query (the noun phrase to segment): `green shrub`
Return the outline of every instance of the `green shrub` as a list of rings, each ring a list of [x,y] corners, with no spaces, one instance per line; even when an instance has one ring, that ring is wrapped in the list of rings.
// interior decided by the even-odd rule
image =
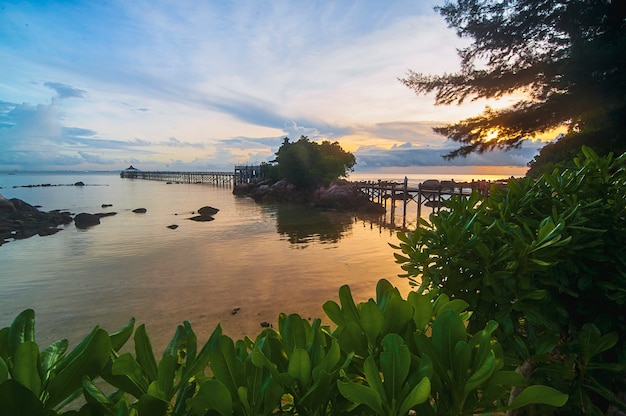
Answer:
[[[536,180],[525,178],[509,181],[506,189],[493,188],[490,196],[484,199],[476,193],[469,198],[453,197],[447,204],[448,209],[433,215],[412,233],[401,234],[396,258],[412,285],[417,286],[420,293],[436,289],[452,298],[465,300],[474,312],[468,327],[472,330],[483,328],[491,319],[499,323],[499,329],[494,333],[505,349],[509,363],[525,367],[534,378],[570,390],[573,400],[570,405],[579,412],[598,412],[604,401],[624,406],[611,392],[624,386],[611,382],[623,377],[626,358],[626,318],[623,313],[626,301],[626,187],[626,154],[614,159],[611,155],[602,158],[586,147],[572,166],[562,166]],[[582,352],[570,347],[574,344],[581,346],[581,337],[592,332],[599,336],[586,341],[597,364],[589,365],[590,357],[581,358]],[[612,341],[595,347],[602,333]],[[587,384],[589,378],[605,381],[603,386]],[[619,378],[613,379],[605,370],[617,371]]]

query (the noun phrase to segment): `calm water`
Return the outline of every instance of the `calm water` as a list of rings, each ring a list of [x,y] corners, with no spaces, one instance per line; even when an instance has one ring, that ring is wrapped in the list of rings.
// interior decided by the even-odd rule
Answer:
[[[65,336],[73,343],[80,340],[96,323],[113,332],[132,316],[146,325],[156,349],[163,348],[180,322],[189,319],[200,341],[206,339],[219,322],[232,338],[258,334],[263,320],[275,324],[279,312],[298,313],[305,317],[323,317],[322,304],[329,299],[336,299],[339,286],[348,283],[358,301],[373,296],[376,282],[384,276],[407,292],[409,284],[396,276],[400,271],[388,242],[397,243],[395,232],[351,215],[315,211],[299,206],[256,204],[252,199],[233,196],[229,187],[120,179],[116,174],[71,173],[49,174],[1,173],[0,192],[7,198],[17,197],[44,210],[66,209],[73,213],[115,211],[118,215],[102,218],[101,224],[82,231],[71,224],[55,235],[10,242],[0,246],[0,326],[6,326],[24,308],[35,308],[38,341],[43,345]],[[213,222],[200,223],[188,220],[193,212],[206,204],[220,209]],[[87,187],[61,186],[30,188],[12,188],[16,185],[43,184],[72,184],[82,180]],[[147,214],[134,214],[132,208],[147,207]],[[170,224],[180,225],[176,230],[167,229]],[[102,208],[101,204],[114,204],[109,208]],[[241,308],[235,315],[230,312],[235,308]]]
[[[300,206],[278,205],[259,205],[249,198],[233,196],[229,187],[122,179],[116,174],[74,173],[52,174],[0,173],[0,192],[7,198],[17,197],[44,210],[66,209],[73,213],[115,211],[118,215],[102,218],[101,224],[82,231],[71,224],[55,235],[8,242],[0,247],[0,326],[7,326],[25,308],[35,308],[38,342],[45,345],[64,336],[75,344],[97,324],[113,332],[134,316],[138,323],[145,323],[157,351],[162,350],[182,320],[190,321],[200,341],[206,340],[217,324],[221,323],[225,332],[233,338],[257,335],[264,320],[275,325],[279,312],[298,313],[305,317],[323,317],[322,304],[329,299],[336,299],[340,285],[349,284],[357,301],[374,296],[376,281],[385,277],[406,293],[409,289],[407,281],[396,276],[401,272],[387,243],[397,243],[395,232],[374,222],[339,213],[320,212]],[[220,209],[213,222],[200,223],[188,220],[194,211],[206,204]],[[14,185],[44,184],[72,184],[82,180],[87,187],[61,186],[14,189]],[[401,208],[394,218],[384,217],[383,224],[402,223]],[[408,226],[415,225],[416,209],[409,205]],[[416,184],[428,177],[411,177],[408,183]],[[142,207],[147,209],[147,214],[135,214],[131,210]],[[172,223],[180,226],[175,230],[167,229]],[[356,174],[355,180],[371,179]],[[401,176],[381,179],[403,180]],[[114,204],[109,208],[101,208],[102,204]]]

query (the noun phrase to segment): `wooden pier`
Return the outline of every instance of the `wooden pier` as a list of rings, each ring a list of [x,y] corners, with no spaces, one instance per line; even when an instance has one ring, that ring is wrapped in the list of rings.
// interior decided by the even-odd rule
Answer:
[[[120,178],[139,179],[162,181],[174,183],[179,183],[210,184],[222,186],[233,186],[246,183],[252,183],[262,179],[262,174],[260,166],[250,165],[237,165],[233,172],[194,172],[172,171],[145,171],[139,170],[131,166],[120,173]]]
[[[464,182],[429,180],[423,182],[415,186],[409,186],[406,178],[404,182],[376,181],[355,182],[361,191],[367,194],[370,200],[381,205],[387,210],[389,206],[392,224],[395,218],[396,203],[400,202],[402,207],[403,229],[406,224],[407,206],[412,200],[417,206],[417,219],[422,216],[423,206],[431,208],[432,212],[438,212],[446,200],[455,195],[469,196],[475,190],[484,195],[488,194],[493,184],[487,181]]]

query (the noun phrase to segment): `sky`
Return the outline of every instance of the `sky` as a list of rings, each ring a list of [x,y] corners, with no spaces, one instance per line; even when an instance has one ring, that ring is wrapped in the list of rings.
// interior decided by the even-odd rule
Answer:
[[[348,1],[316,0],[203,0],[14,1],[0,0],[0,170],[120,170],[132,165],[143,170],[232,171],[235,164],[256,164],[272,160],[284,137],[335,141],[356,156],[355,172],[398,171],[472,172],[475,168],[523,173],[544,142],[528,140],[520,149],[507,152],[499,151],[446,162],[441,156],[459,146],[434,133],[431,128],[479,114],[487,104],[496,108],[512,104],[511,98],[496,102],[475,101],[458,106],[434,106],[434,96],[419,96],[398,81],[410,70],[432,74],[454,73],[461,67],[456,48],[467,46],[432,8],[444,0],[370,0]]]

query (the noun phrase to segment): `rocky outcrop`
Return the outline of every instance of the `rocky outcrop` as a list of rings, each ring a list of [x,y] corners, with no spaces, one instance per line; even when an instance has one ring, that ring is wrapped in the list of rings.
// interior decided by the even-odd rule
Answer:
[[[137,208],[132,210],[133,213],[146,213],[147,211],[147,209],[145,208]]]
[[[46,212],[41,211],[29,204],[17,198],[7,199],[0,195],[0,245],[11,239],[22,239],[37,235],[44,236],[54,234],[60,230],[59,226],[72,222],[72,218],[70,213],[57,210]]]

